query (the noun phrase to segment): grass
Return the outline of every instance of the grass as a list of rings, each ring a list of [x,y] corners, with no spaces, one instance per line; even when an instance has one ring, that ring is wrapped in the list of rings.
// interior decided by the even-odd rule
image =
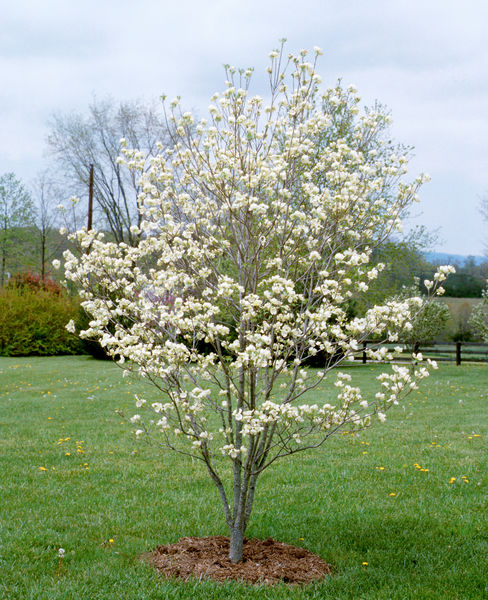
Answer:
[[[213,485],[199,465],[136,440],[130,430],[114,412],[116,408],[134,411],[132,396],[140,384],[123,379],[117,366],[84,357],[0,359],[0,598],[8,600],[117,599],[285,599],[326,598],[359,600],[414,599],[479,599],[488,597],[488,477],[488,370],[484,365],[443,366],[401,407],[395,407],[386,423],[355,436],[337,436],[319,450],[281,463],[262,475],[248,537],[273,538],[312,550],[334,566],[334,575],[322,583],[300,588],[254,588],[247,585],[165,581],[137,559],[141,553],[184,536],[227,534]],[[368,389],[381,367],[350,367],[354,377]],[[67,551],[61,566],[57,556],[60,546]]]

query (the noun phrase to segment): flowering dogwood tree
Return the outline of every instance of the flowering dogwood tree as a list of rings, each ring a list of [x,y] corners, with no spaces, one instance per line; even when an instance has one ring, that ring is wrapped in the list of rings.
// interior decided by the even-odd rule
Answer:
[[[411,322],[412,327],[402,333],[400,337],[401,341],[405,343],[411,348],[415,349],[419,344],[425,344],[432,343],[448,323],[450,316],[449,307],[439,299],[423,300],[423,306],[420,312],[415,311],[416,302],[415,298],[419,291],[419,279],[414,277],[414,283],[410,286],[404,286],[400,294],[395,298],[413,302],[411,309],[415,315]],[[426,285],[431,285],[428,281]]]
[[[469,322],[470,325],[474,331],[476,336],[482,339],[486,343],[488,343],[488,285],[482,292],[482,300],[474,306]]]
[[[102,232],[81,230],[74,235],[84,252],[65,252],[65,275],[80,286],[83,307],[93,318],[83,336],[97,338],[127,372],[134,371],[158,388],[161,401],[150,403],[145,397],[136,397],[137,413],[131,418],[138,436],[149,436],[168,448],[201,460],[218,489],[231,538],[230,559],[236,563],[242,559],[244,533],[249,522],[259,474],[279,459],[320,445],[335,432],[359,430],[380,419],[429,373],[418,354],[411,366],[394,365],[379,376],[377,395],[365,396],[346,371],[330,371],[353,359],[369,335],[394,343],[402,330],[411,328],[412,310],[421,310],[422,298],[394,301],[372,308],[363,318],[348,317],[348,302],[365,293],[379,270],[370,264],[371,253],[400,223],[400,215],[414,199],[423,177],[408,185],[400,180],[406,169],[406,157],[394,154],[381,135],[389,118],[379,106],[360,115],[355,88],[320,91],[315,62],[320,51],[316,48],[313,63],[307,62],[305,51],[286,60],[282,51],[271,52],[268,99],[249,94],[252,71],[228,68],[225,92],[213,96],[208,118],[197,122],[191,113],[181,111],[179,99],[172,100],[166,113],[175,135],[170,146],[151,159],[151,168],[142,172],[146,157],[126,147],[123,160],[133,170],[141,169],[141,206],[140,242],[136,247],[105,241]],[[390,360],[393,354],[379,345],[368,350],[371,359]],[[319,353],[324,357],[322,370],[306,369],[306,361]],[[442,266],[430,288],[433,294],[451,268]],[[323,399],[312,403],[306,394],[312,390]],[[229,460],[233,471],[230,481],[225,480]],[[329,393],[320,391],[329,381],[333,384]]]

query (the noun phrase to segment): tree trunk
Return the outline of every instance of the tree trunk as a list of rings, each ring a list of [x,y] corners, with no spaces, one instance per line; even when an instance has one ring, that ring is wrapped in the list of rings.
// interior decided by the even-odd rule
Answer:
[[[5,252],[2,253],[1,268],[0,283],[0,287],[4,288],[4,283],[6,271],[6,261]]]
[[[244,538],[243,531],[238,527],[231,528],[229,559],[234,563],[242,562],[243,552],[243,542]]]
[[[43,235],[41,238],[41,280],[44,281],[45,279],[45,259],[46,241]]]

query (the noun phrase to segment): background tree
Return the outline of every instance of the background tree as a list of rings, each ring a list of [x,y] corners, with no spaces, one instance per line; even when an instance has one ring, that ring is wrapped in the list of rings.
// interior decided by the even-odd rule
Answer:
[[[362,152],[368,138],[386,119],[381,109],[359,115],[356,91],[336,87],[321,94],[314,65],[306,61],[306,52],[289,58],[292,71],[287,77],[283,53],[271,52],[269,103],[248,94],[252,71],[227,68],[226,91],[213,97],[209,118],[195,123],[192,113],[180,111],[178,98],[170,103],[167,121],[175,127],[172,143],[148,166],[139,151],[125,150],[126,161],[142,173],[140,239],[136,247],[111,242],[95,231],[78,231],[73,237],[87,252],[65,253],[66,276],[80,287],[84,307],[92,318],[83,336],[97,338],[127,371],[134,370],[156,387],[159,397],[155,403],[141,397],[135,402],[141,413],[131,417],[139,435],[147,435],[163,446],[201,461],[218,490],[230,535],[230,560],[242,560],[243,537],[251,515],[259,475],[278,459],[319,446],[335,432],[361,429],[380,419],[428,374],[425,367],[394,366],[378,377],[378,391],[371,396],[352,384],[350,373],[329,374],[331,370],[361,351],[360,343],[374,335],[395,342],[403,329],[411,327],[412,303],[419,311],[422,298],[390,302],[372,308],[361,318],[349,319],[347,303],[366,293],[379,268],[370,264],[372,253],[399,226],[400,217],[415,198],[422,176],[411,185],[398,180],[407,164],[403,155]],[[327,382],[336,384],[323,394],[321,405],[308,403],[305,393]],[[322,370],[305,370],[304,362],[321,351],[328,355]],[[386,349],[371,347],[369,357],[387,360],[391,355]],[[347,137],[340,126],[341,115],[355,116],[347,122]],[[451,269],[442,266],[431,292]],[[391,182],[387,195],[382,193],[385,179]]]
[[[0,288],[5,285],[8,270],[17,271],[25,261],[26,245],[31,239],[28,228],[33,226],[35,215],[35,209],[30,194],[12,172],[0,175]]]
[[[38,271],[43,281],[46,277],[46,274],[49,272],[52,260],[60,257],[62,252],[66,247],[66,239],[58,233],[61,221],[61,216],[60,212],[57,208],[63,198],[62,192],[55,182],[53,176],[47,171],[41,172],[33,183],[33,197],[37,206],[37,210],[35,220],[35,230],[37,242]]]
[[[137,175],[121,167],[118,161],[121,151],[121,139],[125,139],[131,148],[139,149],[148,160],[157,152],[157,143],[167,141],[167,134],[163,120],[153,105],[136,102],[123,102],[116,104],[113,100],[95,101],[90,105],[87,116],[78,113],[62,114],[55,114],[50,121],[50,132],[48,136],[48,144],[59,173],[63,174],[61,182],[68,196],[77,196],[83,200],[87,199],[90,165],[94,164],[94,198],[96,214],[99,226],[111,232],[116,241],[134,244],[137,239],[130,227],[139,223],[138,196],[140,189]]]
[[[469,325],[477,339],[481,339],[486,343],[488,343],[488,286],[482,291],[482,299],[473,309],[469,321]]]
[[[412,328],[403,332],[401,336],[401,341],[405,342],[414,350],[418,344],[428,344],[434,342],[439,335],[445,328],[450,318],[450,314],[449,307],[437,299],[433,299],[428,302],[426,302],[422,310],[416,314],[412,320]],[[413,285],[404,287],[397,298],[411,302],[410,299],[420,294],[418,279]],[[415,313],[415,305],[411,306],[412,313]]]

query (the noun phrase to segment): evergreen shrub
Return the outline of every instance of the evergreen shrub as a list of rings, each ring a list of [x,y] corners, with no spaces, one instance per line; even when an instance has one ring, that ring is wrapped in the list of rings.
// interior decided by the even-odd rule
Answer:
[[[68,332],[65,327],[69,320],[76,317],[78,313],[78,305],[71,301],[58,285],[50,280],[41,282],[27,276],[28,281],[23,285],[21,276],[0,291],[0,355],[7,356],[28,356],[33,355],[44,356],[81,353],[81,347],[78,338]]]

